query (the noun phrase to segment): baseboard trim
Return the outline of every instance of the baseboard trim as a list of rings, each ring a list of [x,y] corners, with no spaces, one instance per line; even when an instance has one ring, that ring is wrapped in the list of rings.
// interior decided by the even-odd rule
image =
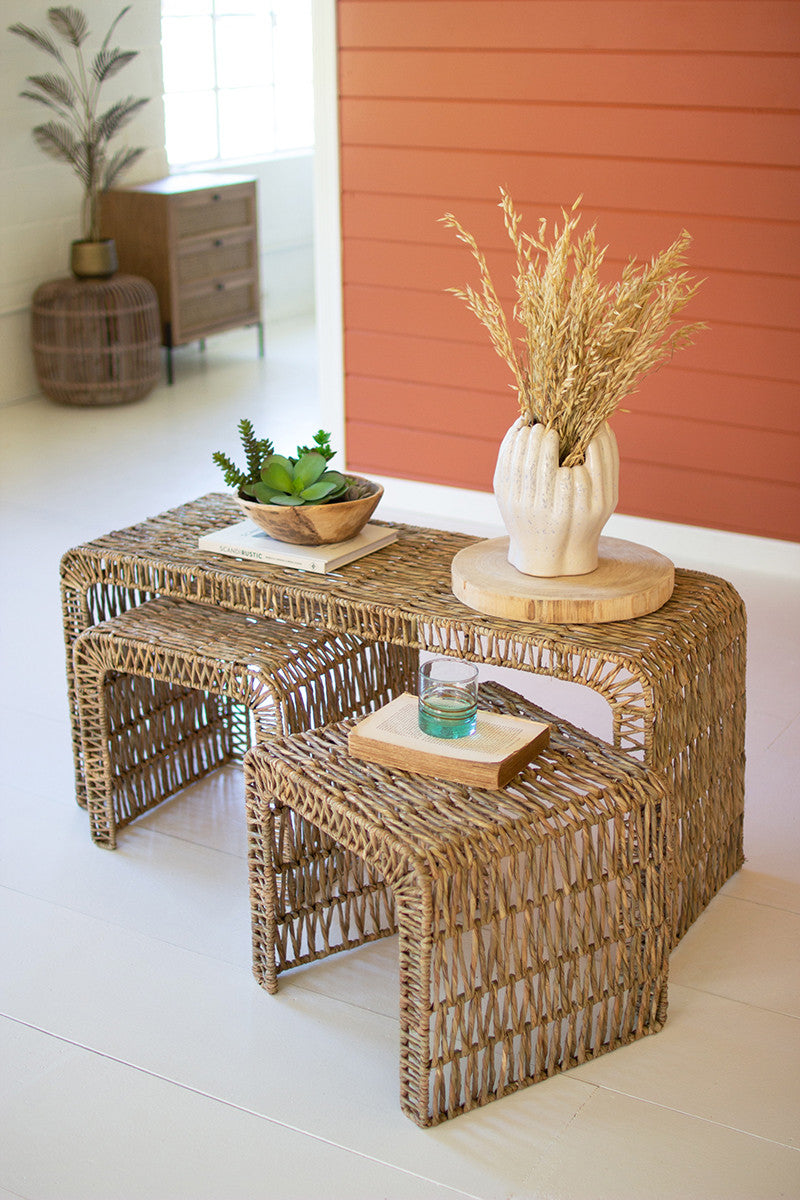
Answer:
[[[727,567],[750,570],[800,579],[800,543],[692,526],[614,513],[603,531],[608,535],[647,545],[663,553],[678,565],[713,571]],[[385,494],[376,517],[492,537],[503,535],[504,531],[494,494],[374,475],[370,475],[384,486]]]

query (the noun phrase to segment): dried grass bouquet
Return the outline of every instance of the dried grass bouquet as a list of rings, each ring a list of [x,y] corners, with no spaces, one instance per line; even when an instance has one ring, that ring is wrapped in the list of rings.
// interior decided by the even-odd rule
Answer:
[[[691,237],[685,230],[671,246],[643,266],[630,259],[617,283],[603,286],[598,277],[607,248],[598,248],[594,226],[577,241],[572,237],[580,219],[578,200],[547,242],[547,220],[541,219],[536,238],[520,230],[521,218],[506,190],[500,189],[505,227],[516,253],[514,319],[525,333],[515,343],[483,255],[473,237],[450,212],[441,219],[470,249],[480,270],[481,288],[447,289],[462,299],[486,327],[496,350],[513,372],[523,421],[558,430],[561,466],[579,465],[591,440],[645,374],[657,368],[706,325],[676,323],[676,318],[701,286],[682,271]]]

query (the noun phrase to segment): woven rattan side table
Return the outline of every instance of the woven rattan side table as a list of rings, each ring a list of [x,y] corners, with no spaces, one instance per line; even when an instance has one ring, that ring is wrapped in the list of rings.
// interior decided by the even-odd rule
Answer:
[[[454,785],[358,761],[347,754],[347,722],[252,749],[246,758],[254,974],[267,991],[275,992],[279,972],[399,931],[401,1107],[423,1127],[445,1120],[660,1029],[666,1017],[671,895],[669,802],[662,782],[653,772],[498,684],[483,686],[479,706],[555,722],[550,747],[501,792]]]
[[[254,618],[164,598],[150,601],[84,631],[74,644],[74,658],[91,834],[97,844],[114,849],[118,830],[175,792],[232,759],[241,759],[249,746],[279,734],[305,730],[345,716],[365,714],[378,696],[380,704],[401,693],[413,681],[416,656],[411,650],[369,643],[350,635],[336,635],[283,622]]]
[[[96,406],[131,402],[147,396],[159,380],[161,332],[157,294],[151,282],[135,276],[118,274],[109,279],[85,279],[65,278],[45,283],[36,290],[32,303],[32,342],[35,368],[41,389],[49,398],[64,404]]]
[[[280,617],[306,625],[562,679],[590,688],[604,698],[611,709],[614,745],[661,773],[673,797],[677,821],[675,849],[675,937],[679,939],[743,860],[746,615],[742,599],[728,582],[705,573],[676,569],[674,595],[660,610],[643,617],[597,625],[546,625],[481,616],[455,599],[450,585],[453,555],[478,539],[434,529],[397,525],[398,541],[330,575],[315,575],[236,560],[198,550],[198,536],[241,519],[232,497],[211,494],[69,551],[62,559],[62,600],[73,723],[77,796],[84,797],[79,725],[72,684],[71,641],[86,626],[158,593],[245,612]]]

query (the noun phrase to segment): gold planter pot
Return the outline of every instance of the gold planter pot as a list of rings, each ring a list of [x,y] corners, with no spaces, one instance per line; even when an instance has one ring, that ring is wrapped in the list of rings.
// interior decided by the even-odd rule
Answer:
[[[118,268],[118,260],[114,239],[103,239],[99,241],[78,240],[71,243],[71,271],[76,278],[108,278],[114,275]]]

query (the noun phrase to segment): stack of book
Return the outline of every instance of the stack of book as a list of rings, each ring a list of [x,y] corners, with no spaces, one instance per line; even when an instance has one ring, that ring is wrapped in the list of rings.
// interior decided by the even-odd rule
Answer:
[[[316,546],[299,545],[278,541],[270,537],[250,520],[245,520],[199,537],[199,549],[231,557],[323,574],[332,571],[392,543],[397,537],[396,530],[378,525],[367,524],[356,536],[346,541]]]

